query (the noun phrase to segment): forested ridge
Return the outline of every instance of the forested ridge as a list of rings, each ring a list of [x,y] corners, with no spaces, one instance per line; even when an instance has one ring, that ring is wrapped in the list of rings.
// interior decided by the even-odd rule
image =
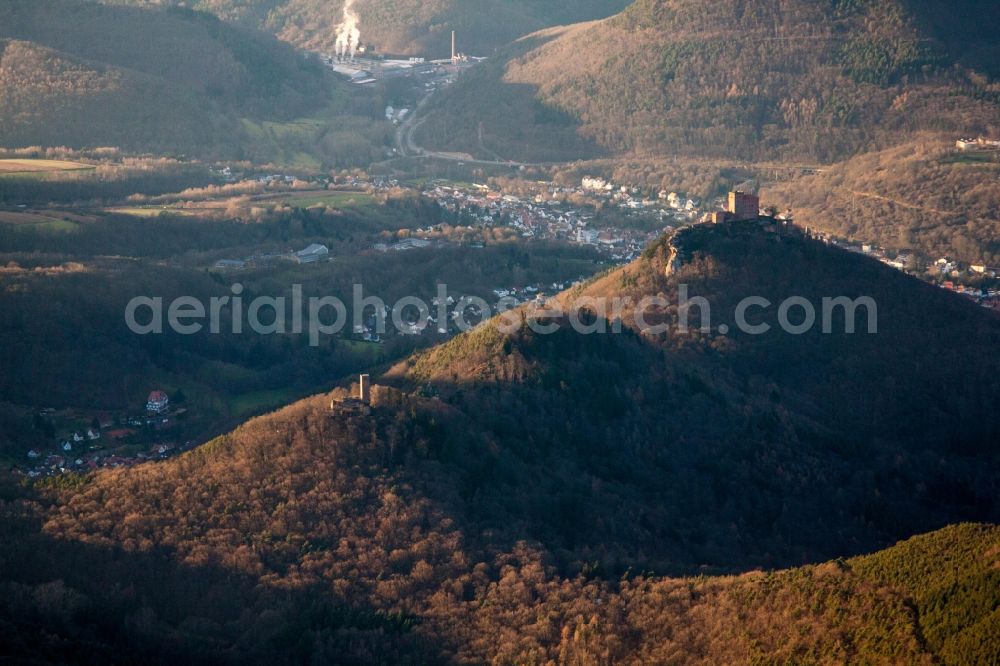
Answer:
[[[118,146],[131,151],[156,151],[162,153],[238,156],[242,128],[239,117],[287,120],[316,111],[329,104],[334,84],[317,62],[308,62],[289,46],[263,34],[227,24],[210,15],[181,9],[161,11],[106,6],[75,0],[51,0],[43,3],[11,0],[0,5],[0,145],[14,147],[35,145]]]
[[[721,318],[745,286],[775,300],[791,285],[809,298],[835,287],[848,296],[866,290],[880,302],[879,334],[781,337],[642,336],[627,317],[621,334],[501,332],[493,322],[412,358],[377,380],[370,411],[344,400],[356,387],[310,398],[263,417],[176,459],[25,489],[5,488],[4,598],[0,634],[8,652],[57,660],[70,649],[87,658],[291,661],[334,659],[356,663],[663,661],[706,663],[760,661],[975,664],[995,653],[997,529],[989,524],[952,526],[871,556],[842,560],[963,519],[996,522],[997,422],[987,407],[999,391],[993,361],[948,352],[957,327],[968,345],[997,339],[997,317],[873,262],[805,239],[775,239],[752,224],[698,228],[655,245],[636,263],[610,272],[562,296],[670,294],[682,280],[710,300]],[[650,313],[651,320],[675,320],[670,308]],[[45,628],[44,638],[28,646],[31,627]],[[678,254],[684,262],[667,277],[666,264]]]
[[[706,200],[767,172],[790,180],[766,187],[763,203],[792,207],[799,223],[865,242],[980,262],[999,263],[997,163],[992,154],[954,151],[954,138],[1000,133],[1000,13],[991,0],[357,0],[363,42],[383,53],[447,56],[452,28],[464,53],[490,55],[421,107],[420,146],[556,165],[542,183],[543,165],[497,165],[489,189],[522,199],[492,225],[413,190],[438,184],[418,178],[424,156],[394,159],[384,105],[428,89],[420,78],[369,87],[343,83],[296,48],[331,51],[343,3],[321,0],[0,0],[0,147],[71,145],[123,160],[87,159],[76,172],[14,173],[0,182],[0,327],[0,479],[0,662],[107,664],[907,664],[959,666],[1000,663],[1000,315],[859,253],[843,251],[773,218],[672,228],[629,264],[607,268],[611,251],[533,235],[507,225],[539,192],[568,199],[538,216],[598,200],[573,191],[587,174],[631,185],[577,218],[602,231],[636,198],[677,189]],[[217,333],[135,335],[122,318],[131,297],[291,296],[336,296],[349,305],[357,284],[390,304],[404,296],[496,296],[512,286],[539,297],[461,334],[385,335],[376,343],[353,326],[310,345],[306,335],[234,333],[229,303]],[[314,172],[386,158],[384,181],[406,181],[408,188],[262,183],[257,174]],[[783,331],[779,305],[793,297],[811,304],[818,320],[804,332]],[[152,389],[168,392],[172,408],[157,420],[141,418]],[[738,325],[736,310],[746,297],[758,297],[746,318],[771,330],[755,336]],[[300,265],[292,253],[315,242],[330,250],[324,260]],[[629,222],[651,230],[667,222],[649,209]],[[433,240],[427,248],[379,251],[415,236]],[[359,371],[374,380],[369,404],[357,400]],[[61,439],[89,424],[98,437],[70,445]],[[10,152],[18,156],[80,156],[42,148]],[[461,164],[477,182],[494,170]],[[218,184],[234,169],[253,182]]]
[[[740,224],[698,227],[682,233],[686,264],[666,278],[671,250],[667,240],[650,248],[646,257],[562,295],[567,308],[573,299],[660,296],[670,305],[647,310],[646,322],[670,324],[669,333],[640,336],[627,309],[622,334],[578,335],[564,326],[557,334],[541,335],[527,326],[507,335],[491,326],[454,339],[397,366],[390,375],[415,388],[430,383],[447,399],[463,407],[492,434],[481,446],[484,454],[499,442],[509,443],[477,472],[498,485],[497,495],[514,507],[528,469],[536,474],[526,487],[544,487],[547,507],[564,507],[565,542],[586,537],[605,552],[611,568],[623,541],[662,546],[661,567],[676,559],[720,564],[737,553],[755,563],[776,565],[844,553],[843,548],[871,549],[895,529],[908,534],[933,527],[935,507],[982,519],[995,513],[991,476],[997,462],[997,422],[989,415],[989,402],[998,390],[995,362],[986,354],[968,355],[968,348],[989,350],[1000,326],[996,316],[870,260],[803,239],[781,239]],[[877,334],[844,334],[844,319],[834,319],[831,335],[814,329],[796,337],[779,332],[775,305],[794,294],[819,305],[824,296],[870,296],[878,305]],[[679,285],[711,303],[713,332],[677,332]],[[774,331],[762,336],[740,335],[732,318],[738,302],[748,295],[763,296],[774,305],[758,317]],[[593,500],[588,511],[571,510],[594,490],[569,480],[600,478],[599,488],[616,499]],[[541,471],[562,468],[549,460],[572,450],[575,465],[560,482]],[[623,513],[642,517],[633,525],[615,518]],[[728,336],[715,333],[720,321],[731,328]],[[691,328],[699,326],[700,309],[693,308]],[[637,498],[657,497],[654,510]],[[856,330],[864,332],[868,323],[859,317]]]
[[[560,567],[543,545],[510,532],[479,531],[463,508],[469,504],[459,480],[443,474],[429,441],[437,418],[448,420],[447,408],[423,400],[376,406],[374,416],[361,417],[347,410],[330,410],[325,396],[255,421],[198,451],[171,462],[103,474],[81,486],[26,499],[4,500],[0,652],[48,661],[224,661],[285,662],[332,659],[352,663],[492,662],[603,659],[627,664],[667,660],[706,664],[750,658],[815,663],[831,658],[881,663],[979,664],[995,653],[997,528],[964,524],[930,534],[872,556],[783,571],[679,578],[634,571],[611,575],[594,562],[575,574]],[[391,415],[401,405],[408,415],[403,419]]]
[[[447,57],[450,53],[450,30],[457,30],[459,51],[474,55],[489,55],[497,48],[521,36],[547,26],[605,17],[622,10],[627,4],[627,0],[575,0],[571,2],[553,2],[548,0],[360,0],[353,6],[360,19],[362,41],[375,47],[379,53]],[[169,6],[186,5],[215,14],[224,19],[272,32],[281,38],[303,48],[334,52],[336,28],[342,19],[342,3],[323,0],[196,0],[190,3],[179,0],[102,0],[111,4]]]
[[[832,166],[819,173],[768,186],[762,195],[780,208],[791,207],[798,220],[841,237],[856,239],[899,251],[916,250],[931,258],[946,256],[971,264],[995,265],[1000,263],[1000,159],[989,153],[965,153],[954,150],[953,141],[924,137],[892,148],[863,154]]]
[[[737,3],[695,0],[641,0],[611,19],[535,33],[514,44],[484,70],[469,76],[440,99],[422,131],[432,145],[475,150],[480,122],[486,148],[506,157],[534,160],[561,159],[568,149],[585,158],[596,146],[611,154],[710,156],[756,161],[829,162],[875,147],[888,147],[920,130],[966,134],[995,130],[1000,120],[996,81],[996,27],[1000,18],[992,4],[966,0],[956,5],[938,0],[915,2],[782,2],[763,0]],[[550,139],[532,130],[549,125]],[[578,135],[577,145],[566,140],[566,133]]]

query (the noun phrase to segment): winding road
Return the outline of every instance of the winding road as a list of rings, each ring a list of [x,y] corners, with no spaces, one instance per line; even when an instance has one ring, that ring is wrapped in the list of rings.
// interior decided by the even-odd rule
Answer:
[[[414,133],[427,119],[422,113],[435,93],[431,92],[425,95],[415,108],[397,128],[395,136],[396,149],[401,157],[423,157],[472,164],[498,166],[506,166],[516,168],[524,166],[542,166],[537,164],[513,161],[477,159],[470,155],[447,152],[430,151],[421,147],[415,142]]]

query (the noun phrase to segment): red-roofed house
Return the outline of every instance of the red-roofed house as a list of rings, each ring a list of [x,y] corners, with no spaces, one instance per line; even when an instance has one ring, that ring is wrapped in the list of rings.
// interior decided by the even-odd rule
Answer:
[[[158,390],[154,390],[149,395],[147,400],[146,409],[148,412],[159,413],[166,411],[169,405],[169,399],[165,392]]]

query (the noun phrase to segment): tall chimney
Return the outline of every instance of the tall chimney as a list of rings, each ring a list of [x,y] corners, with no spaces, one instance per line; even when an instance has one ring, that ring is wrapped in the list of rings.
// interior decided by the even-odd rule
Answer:
[[[456,61],[456,34],[454,30],[452,30],[451,35],[451,58],[453,65]]]
[[[359,382],[359,399],[366,404],[370,404],[370,397],[371,387],[369,374],[361,374]]]

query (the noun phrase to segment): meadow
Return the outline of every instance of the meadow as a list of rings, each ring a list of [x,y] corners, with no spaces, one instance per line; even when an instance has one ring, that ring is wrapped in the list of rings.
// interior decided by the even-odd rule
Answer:
[[[70,171],[92,170],[96,169],[94,165],[63,160],[35,159],[0,159],[0,175],[5,176],[35,174],[46,174]]]

